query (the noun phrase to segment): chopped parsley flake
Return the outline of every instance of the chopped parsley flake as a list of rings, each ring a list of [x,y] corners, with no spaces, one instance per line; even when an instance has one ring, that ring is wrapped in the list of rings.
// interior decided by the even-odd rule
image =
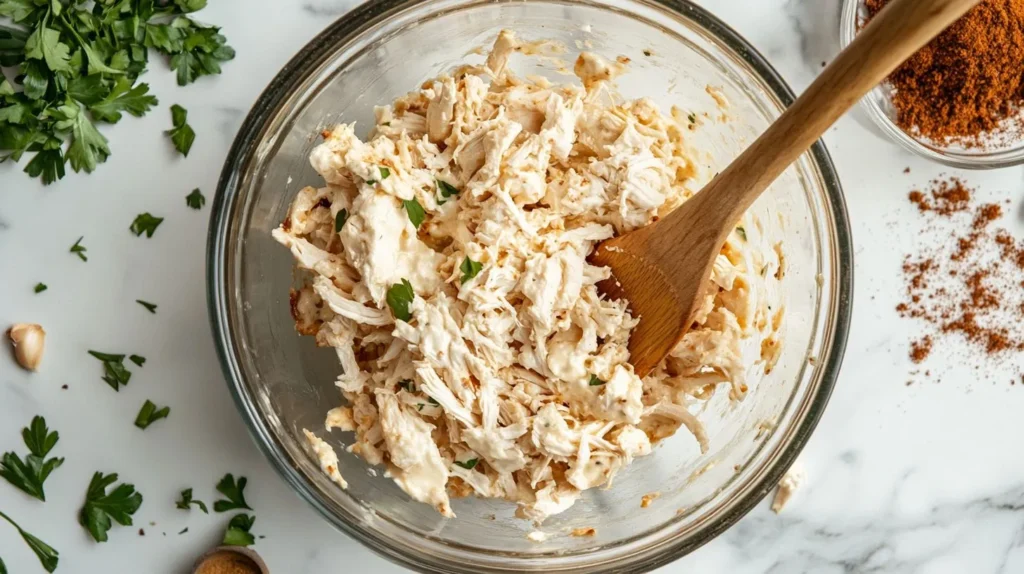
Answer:
[[[393,284],[389,289],[386,296],[386,300],[394,315],[397,319],[408,322],[412,317],[409,307],[415,296],[411,283],[406,279],[402,279],[401,283]]]
[[[69,251],[77,255],[83,262],[88,260],[85,254],[86,250],[85,246],[81,245],[81,241],[84,239],[84,235],[76,241]]]
[[[142,300],[136,300],[136,302],[142,306],[151,313],[154,314],[156,313],[157,305],[152,303],[147,302]]]
[[[478,458],[474,458],[466,461],[454,461],[454,464],[465,469],[470,470],[474,468],[478,464],[479,460]]]
[[[144,430],[154,422],[168,417],[170,412],[170,407],[166,406],[158,409],[154,403],[147,399],[141,408],[135,420],[135,426]]]
[[[461,284],[463,284],[477,276],[482,269],[482,263],[474,261],[467,256],[459,267],[462,272]]]
[[[147,212],[138,215],[130,226],[130,231],[137,236],[141,236],[144,232],[147,238],[151,238],[157,228],[162,223],[163,218],[153,216]]]
[[[747,241],[747,235],[744,227],[736,227],[736,231],[739,236],[740,236],[742,240]]]
[[[334,228],[336,233],[340,232],[348,218],[348,213],[347,209],[343,209],[339,210],[335,217],[335,223]]]
[[[436,177],[436,183],[438,187],[440,194],[442,198],[446,199],[450,198],[459,194],[459,190],[450,184]]]
[[[606,383],[606,381],[602,380],[596,376],[597,375],[592,374],[589,380],[589,386],[598,386],[602,385]]]
[[[117,392],[121,386],[126,386],[131,377],[131,373],[125,368],[123,362],[125,355],[121,354],[109,354],[90,350],[89,354],[103,362],[104,368],[104,376],[101,378]]]
[[[173,129],[164,132],[170,136],[175,148],[181,155],[187,157],[195,139],[196,135],[193,129],[187,122],[187,110],[175,103],[171,108]],[[180,83],[180,74],[179,76],[179,85]]]
[[[380,179],[383,180],[387,179],[391,174],[390,169],[386,167],[378,167],[380,175]]]
[[[188,207],[196,210],[200,210],[205,205],[206,199],[199,188],[195,188],[190,194],[186,196],[186,203]]]
[[[204,513],[208,514],[209,512],[205,503],[199,500],[193,500],[192,496],[193,492],[192,487],[181,491],[181,499],[176,502],[176,507],[180,509],[189,510],[191,505],[195,505]]]
[[[48,286],[41,282],[36,284],[33,290],[36,294],[40,293],[48,289]]]
[[[425,218],[425,211],[415,198],[411,200],[403,200],[403,204],[410,220],[416,228],[419,228]]]
[[[135,354],[129,355],[129,360],[137,365],[137,366],[142,367],[146,361],[146,358]]]

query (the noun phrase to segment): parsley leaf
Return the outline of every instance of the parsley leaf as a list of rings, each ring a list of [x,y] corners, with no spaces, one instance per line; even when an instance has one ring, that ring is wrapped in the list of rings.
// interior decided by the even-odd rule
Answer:
[[[747,235],[744,227],[740,226],[735,228],[736,231],[743,241],[747,241]]]
[[[154,422],[158,420],[168,418],[171,409],[167,406],[157,409],[156,405],[147,399],[144,403],[139,412],[134,423],[136,427],[144,430]]]
[[[129,355],[129,360],[137,365],[137,366],[142,367],[146,361],[146,358],[135,354]]]
[[[13,452],[6,452],[0,460],[0,476],[24,492],[42,501],[46,501],[43,484],[53,470],[61,466],[63,458],[45,458],[59,440],[59,435],[56,431],[50,432],[43,417],[35,416],[28,427],[22,429],[22,437],[31,454],[27,455],[24,461]]]
[[[590,377],[589,382],[589,386],[598,386],[602,385],[606,383],[606,381],[602,380],[595,375],[593,373]]]
[[[336,233],[340,232],[348,218],[348,210],[343,208],[339,210],[335,217],[335,223],[334,227]]]
[[[248,546],[255,543],[255,538],[251,533],[251,529],[255,521],[255,517],[244,514],[238,514],[232,518],[230,522],[223,538],[222,544],[229,546]]]
[[[85,256],[86,247],[81,245],[81,241],[85,238],[81,236],[70,249],[69,251],[75,254],[83,261],[88,261],[86,254]]]
[[[214,511],[221,512],[237,509],[245,509],[252,510],[245,500],[244,492],[247,482],[246,477],[238,477],[237,483],[231,473],[228,473],[219,481],[216,487],[217,491],[227,497],[227,500],[218,500],[214,502]]]
[[[415,198],[411,200],[403,200],[403,204],[410,220],[416,228],[419,228],[425,218],[425,211]]]
[[[474,458],[466,461],[454,461],[454,464],[468,470],[472,469],[478,464],[479,460],[478,458]]]
[[[12,525],[19,533],[25,542],[36,555],[44,569],[48,572],[52,573],[56,570],[59,559],[59,552],[35,536],[25,531],[7,515],[0,511],[0,518],[2,518]],[[0,567],[2,567],[2,562],[0,562]],[[4,571],[0,568],[0,572]]]
[[[67,158],[73,169],[77,172],[84,171],[90,173],[95,170],[98,164],[105,162],[110,154],[107,139],[100,133],[84,111],[77,103],[70,100],[58,108],[54,114],[59,119],[54,125],[56,129],[63,131],[71,130],[72,142],[67,151]]]
[[[136,300],[136,302],[142,306],[151,313],[154,314],[156,313],[157,305],[152,303],[147,302],[142,300]]]
[[[105,375],[101,378],[117,392],[121,386],[126,386],[131,377],[131,373],[124,367],[123,362],[125,355],[121,354],[108,354],[90,350],[89,354],[103,362]]]
[[[34,287],[33,291],[37,294],[42,292],[48,289],[48,286],[40,282]]]
[[[436,183],[442,197],[442,198],[447,199],[452,197],[458,195],[459,190],[450,184],[436,177]]]
[[[386,296],[386,300],[394,315],[398,319],[408,322],[412,317],[409,307],[415,296],[411,283],[406,279],[403,278],[401,282],[392,285],[389,289]]]
[[[48,68],[55,72],[70,72],[69,61],[69,54],[70,50],[67,44],[60,42],[60,35],[59,31],[46,27],[44,18],[44,24],[33,32],[26,41],[25,46],[26,57],[30,59],[44,60]]]
[[[107,488],[117,482],[118,477],[116,473],[105,475],[101,472],[95,472],[91,480],[86,495],[85,502],[80,512],[79,521],[98,543],[108,541],[108,532],[112,526],[112,520],[123,526],[129,526],[133,524],[131,515],[135,513],[141,505],[143,498],[141,494],[135,491],[135,487],[130,484],[122,483],[108,493]]]
[[[158,101],[156,97],[148,94],[149,86],[145,83],[139,83],[133,87],[131,78],[123,77],[116,82],[107,96],[89,108],[94,118],[100,121],[115,123],[120,120],[124,112],[136,117],[141,117],[153,107],[157,105]]]
[[[482,263],[474,261],[467,256],[459,267],[462,272],[461,284],[463,284],[477,276],[482,269]]]
[[[169,135],[175,147],[183,156],[187,157],[192,146],[196,136],[194,130],[187,122],[187,110],[175,103],[171,108],[173,129],[164,132]]]
[[[199,188],[195,188],[186,198],[186,203],[188,207],[197,210],[201,209],[205,204],[206,200]]]
[[[207,506],[204,502],[197,500],[193,500],[192,495],[192,487],[181,491],[181,500],[176,502],[176,507],[180,509],[189,510],[191,505],[195,505],[204,513],[208,514],[209,512]]]
[[[33,177],[40,177],[45,185],[47,185],[64,177],[66,172],[64,166],[65,159],[61,149],[49,149],[40,151],[27,163],[24,172]]]
[[[173,20],[168,27],[153,31],[152,35],[147,34],[147,44],[171,56],[170,67],[177,72],[177,84],[183,86],[193,82],[204,75],[221,74],[220,63],[235,58],[235,50],[226,44],[226,38],[220,32],[218,27],[202,25],[187,17],[178,17]]]
[[[380,175],[380,179],[383,180],[387,179],[389,177],[391,173],[389,168],[379,166],[378,168]]]
[[[129,228],[131,232],[137,236],[141,236],[144,232],[147,238],[151,238],[157,228],[162,223],[163,218],[153,216],[147,212],[138,215]]]

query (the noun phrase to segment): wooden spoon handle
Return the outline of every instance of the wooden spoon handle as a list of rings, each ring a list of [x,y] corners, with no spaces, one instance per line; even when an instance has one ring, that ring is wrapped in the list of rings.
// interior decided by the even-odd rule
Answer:
[[[699,193],[693,198],[708,202],[705,213],[721,216],[722,228],[726,234],[763,191],[791,164],[815,142],[836,120],[899,65],[981,0],[893,0],[875,17],[817,78],[810,86],[759,138]]]

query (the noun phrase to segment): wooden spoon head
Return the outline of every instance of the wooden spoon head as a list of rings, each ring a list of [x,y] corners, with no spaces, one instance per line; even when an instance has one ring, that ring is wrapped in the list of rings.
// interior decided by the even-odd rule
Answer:
[[[610,298],[627,300],[632,314],[640,319],[629,340],[630,361],[639,377],[645,376],[660,363],[679,342],[691,326],[693,315],[704,299],[713,264],[727,233],[707,221],[698,221],[699,209],[695,198],[686,202],[663,220],[601,243],[590,257],[592,264],[611,267],[613,277],[597,286]]]

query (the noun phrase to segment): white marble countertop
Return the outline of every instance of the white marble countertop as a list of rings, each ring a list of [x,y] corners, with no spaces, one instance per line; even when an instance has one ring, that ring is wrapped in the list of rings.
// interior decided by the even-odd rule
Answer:
[[[44,190],[9,163],[0,166],[0,329],[14,322],[39,322],[48,332],[45,361],[38,375],[25,374],[3,352],[0,362],[0,450],[24,450],[17,432],[39,413],[62,434],[55,453],[67,460],[48,482],[45,506],[0,483],[0,509],[61,551],[61,572],[183,573],[193,558],[217,541],[229,517],[179,512],[173,505],[179,491],[192,486],[198,498],[211,502],[215,483],[226,471],[249,477],[248,499],[256,508],[257,548],[277,573],[390,572],[399,570],[333,529],[291,491],[258,452],[232,402],[214,352],[205,303],[205,244],[209,205],[201,211],[188,210],[183,197],[197,186],[211,199],[224,156],[248,107],[275,73],[301,45],[354,4],[351,0],[213,0],[201,18],[219,24],[239,55],[219,76],[181,90],[158,58],[146,77],[162,106],[144,119],[128,118],[106,131],[114,155],[91,176],[73,175]],[[847,193],[856,251],[855,311],[845,363],[830,406],[801,458],[809,478],[781,516],[770,513],[767,500],[724,535],[663,571],[667,572],[1024,572],[1024,459],[1016,442],[1024,433],[1024,385],[979,381],[972,371],[936,352],[925,366],[942,377],[942,383],[905,384],[913,368],[906,351],[917,326],[896,316],[894,308],[901,295],[900,258],[918,241],[928,240],[905,198],[909,188],[949,170],[913,157],[879,135],[857,109],[825,136]],[[799,92],[837,51],[839,0],[704,0],[704,4],[747,37]],[[117,472],[146,496],[133,528],[113,528],[109,544],[94,544],[77,524],[76,514],[92,472]],[[1002,224],[1024,235],[1024,170],[1016,168],[963,175],[987,196],[1014,200]],[[119,394],[100,382],[100,366],[85,350],[140,353],[150,359]],[[168,104],[183,104],[199,135],[188,159],[176,157],[160,132],[169,127]],[[32,553],[0,522],[0,554],[13,574],[42,572]],[[171,417],[142,432],[130,425],[145,398],[172,407]],[[167,218],[153,238],[136,238],[126,231],[135,215],[145,210]],[[79,235],[89,250],[86,264],[67,252]],[[160,305],[155,316],[133,302],[138,298]],[[42,295],[31,292],[38,281],[50,286]]]

